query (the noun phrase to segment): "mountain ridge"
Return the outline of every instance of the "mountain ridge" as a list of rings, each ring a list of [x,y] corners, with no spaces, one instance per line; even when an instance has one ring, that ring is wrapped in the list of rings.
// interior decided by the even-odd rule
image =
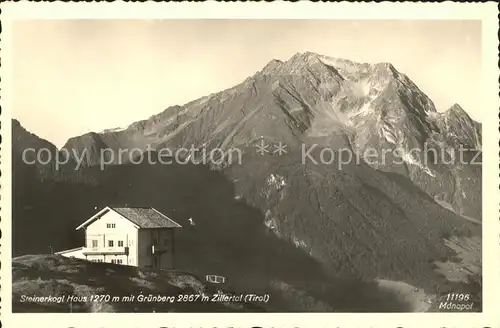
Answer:
[[[112,150],[138,148],[144,150],[148,147],[155,149],[164,147],[173,149],[190,147],[251,149],[252,141],[262,136],[271,140],[278,140],[294,149],[303,144],[322,142],[321,146],[351,149],[362,158],[367,150],[373,149],[379,154],[387,150],[401,153],[405,168],[398,165],[374,163],[375,168],[404,172],[411,177],[420,176],[422,172],[431,176],[445,170],[443,179],[449,179],[452,170],[449,166],[423,163],[426,159],[422,153],[427,146],[439,153],[464,144],[480,150],[481,125],[471,119],[459,105],[453,106],[443,114],[437,112],[433,102],[404,74],[388,63],[366,64],[306,52],[294,54],[288,61],[271,60],[264,68],[234,87],[195,100],[183,105],[172,106],[147,119],[132,123],[127,129],[115,132],[99,134],[101,143]],[[63,146],[81,152],[85,149],[91,149],[87,165],[93,165],[101,161],[95,151],[105,146],[82,140],[81,146],[75,148],[71,143]],[[441,194],[444,190],[433,191],[425,179],[413,178],[414,182],[432,195]],[[457,207],[465,200],[456,192],[456,197],[448,200]],[[468,214],[474,217],[481,217],[476,208]],[[419,155],[412,155],[418,149]],[[120,163],[127,158],[119,158]],[[460,130],[466,131],[462,136]]]
[[[323,56],[310,52],[304,53],[295,53],[288,61],[272,60],[261,70],[254,74],[241,83],[222,91],[198,98],[183,105],[175,105],[167,107],[164,111],[151,116],[147,119],[137,121],[130,124],[125,130],[130,129],[144,128],[145,125],[151,125],[158,122],[164,117],[168,117],[168,113],[174,110],[178,116],[181,110],[194,104],[217,98],[225,98],[224,93],[229,92],[243,86],[253,85],[262,75],[269,77],[270,73],[275,73],[278,78],[288,74],[292,75],[297,70],[302,70],[307,68],[311,65],[316,65],[320,64],[326,67],[334,67],[329,65],[325,59],[328,58],[331,62],[332,58],[338,62],[348,63],[362,67],[370,67],[377,72],[381,70],[385,73],[389,72],[403,77],[403,82],[411,83],[411,88],[415,84],[409,80],[406,75],[399,73],[391,63],[381,63],[369,64],[365,63],[359,64],[348,60]],[[428,111],[438,113],[430,98],[427,107]],[[286,72],[276,72],[277,69],[286,69]],[[345,76],[340,76],[345,80]],[[100,135],[107,134],[101,132]],[[70,139],[79,138],[77,136]],[[124,132],[123,130],[118,132]],[[326,88],[324,91],[327,92]]]

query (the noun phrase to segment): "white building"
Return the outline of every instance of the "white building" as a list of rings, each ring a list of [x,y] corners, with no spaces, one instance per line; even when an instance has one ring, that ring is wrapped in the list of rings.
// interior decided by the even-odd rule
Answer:
[[[76,230],[85,229],[85,246],[55,253],[63,256],[79,258],[95,262],[104,262],[159,269],[171,269],[174,265],[174,229],[182,227],[180,225],[155,209],[151,208],[125,207],[106,207],[78,226]]]

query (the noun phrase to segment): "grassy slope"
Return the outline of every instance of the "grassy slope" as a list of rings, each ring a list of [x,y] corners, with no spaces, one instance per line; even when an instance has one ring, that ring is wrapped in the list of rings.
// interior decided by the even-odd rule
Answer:
[[[210,312],[219,312],[246,311],[259,312],[265,310],[260,306],[248,303],[228,303],[206,302],[197,301],[192,303],[174,302],[134,302],[90,301],[91,295],[108,295],[113,296],[148,295],[174,296],[190,294],[201,294],[211,295],[216,291],[214,286],[206,285],[193,275],[186,273],[171,271],[156,271],[104,263],[94,263],[76,259],[70,259],[59,256],[39,255],[27,255],[13,259],[13,312],[70,312],[70,305],[67,300],[60,303],[45,303],[21,302],[21,296],[53,296],[74,295],[83,301],[73,303],[71,307],[73,312]]]
[[[182,294],[197,294],[214,295],[216,285],[206,285],[190,273],[171,271],[157,271],[104,263],[95,263],[58,256],[40,255],[26,255],[13,259],[13,312],[42,312],[46,313],[85,312],[247,312],[337,312],[377,312],[412,311],[411,304],[375,282],[361,282],[356,280],[330,281],[296,281],[292,283],[276,280],[270,281],[267,285],[262,282],[269,277],[254,277],[256,282],[260,280],[261,288],[247,288],[252,282],[243,283],[230,276],[230,283],[222,286],[225,294],[253,293],[258,294],[269,293],[270,301],[266,303],[210,302],[180,303],[98,302],[86,302],[91,295],[107,295],[120,297],[140,294],[147,295],[176,296]],[[57,303],[48,303],[20,302],[22,296],[54,296],[73,295],[79,298],[87,297],[87,300],[73,303],[71,307],[68,301]]]

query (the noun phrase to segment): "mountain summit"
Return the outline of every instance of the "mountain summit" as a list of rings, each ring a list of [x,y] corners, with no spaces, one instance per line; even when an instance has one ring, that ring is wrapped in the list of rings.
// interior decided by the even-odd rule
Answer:
[[[103,133],[103,142],[111,145],[131,142],[121,141],[122,136],[134,135],[134,142],[138,145],[183,144],[183,133],[192,134],[188,140],[197,144],[209,143],[213,146],[246,144],[253,137],[278,133],[290,142],[316,134],[329,134],[332,126],[346,130],[377,122],[375,115],[390,121],[421,121],[428,112],[436,112],[433,103],[405,75],[401,74],[391,65],[386,63],[374,64],[360,64],[342,59],[336,59],[307,52],[294,54],[286,63],[274,59],[265,68],[235,87],[197,100],[182,106],[169,107],[165,111],[146,120],[135,123],[123,131]],[[212,129],[211,124],[219,124],[218,129]],[[276,124],[284,129],[275,128]],[[385,124],[386,129],[392,124]]]

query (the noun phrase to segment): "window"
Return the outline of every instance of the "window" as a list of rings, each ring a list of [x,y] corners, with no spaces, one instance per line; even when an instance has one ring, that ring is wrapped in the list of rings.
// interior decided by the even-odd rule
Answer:
[[[93,248],[97,248],[98,246],[98,240],[92,240],[92,246]]]
[[[112,240],[108,240],[108,247],[113,247],[114,245],[114,241]]]
[[[97,262],[102,263],[104,261],[102,259],[98,259]]]
[[[118,241],[118,247],[123,247],[124,246],[124,242],[122,241]]]
[[[108,228],[116,228],[116,224],[114,223],[107,223],[106,226]]]
[[[111,263],[116,264],[122,264],[122,259],[113,259],[112,258]]]

